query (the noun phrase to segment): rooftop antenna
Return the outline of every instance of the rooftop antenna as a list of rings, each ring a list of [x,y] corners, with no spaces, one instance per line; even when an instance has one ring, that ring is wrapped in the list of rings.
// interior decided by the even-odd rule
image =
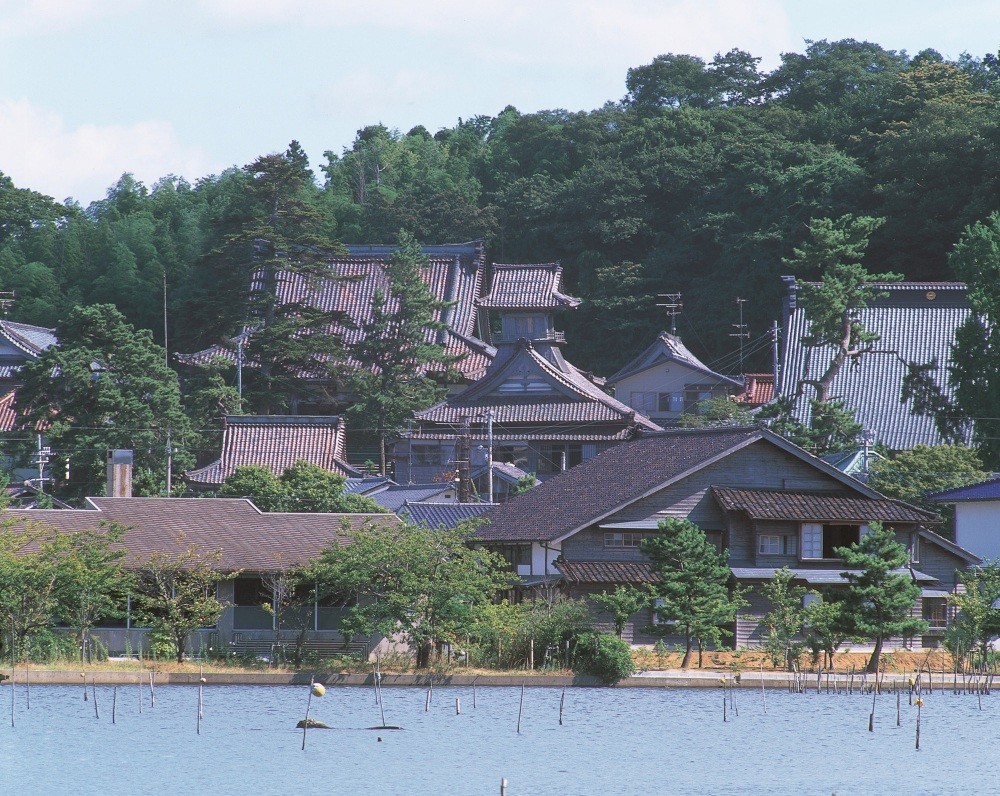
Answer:
[[[739,324],[732,324],[736,332],[728,334],[731,337],[739,339],[739,361],[740,373],[743,374],[744,370],[744,340],[749,339],[750,335],[747,326],[744,322],[743,306],[747,300],[738,296],[735,301],[739,308]]]
[[[660,299],[655,306],[665,308],[670,319],[671,331],[671,335],[676,336],[676,319],[683,307],[681,299],[682,293],[672,293],[658,294],[657,298]]]

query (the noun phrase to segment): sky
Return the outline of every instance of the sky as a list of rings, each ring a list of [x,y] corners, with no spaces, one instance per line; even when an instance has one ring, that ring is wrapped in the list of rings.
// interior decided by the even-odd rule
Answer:
[[[762,58],[765,69],[777,66],[782,52],[803,52],[806,40],[856,38],[912,53],[931,47],[949,58],[996,53],[1000,42],[1000,3],[992,0],[595,0],[0,0],[0,170],[21,187],[34,189],[61,201],[70,197],[83,204],[102,198],[125,171],[150,186],[171,173],[193,181],[300,141],[314,167],[351,144],[359,128],[379,122],[404,133],[420,123],[432,132],[478,114],[494,116],[509,104],[526,113],[544,109],[590,110],[624,97],[626,71],[668,51],[704,57],[738,47]]]

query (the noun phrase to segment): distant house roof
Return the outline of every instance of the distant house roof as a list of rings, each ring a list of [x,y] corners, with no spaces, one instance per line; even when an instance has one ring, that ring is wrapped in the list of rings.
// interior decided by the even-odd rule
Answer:
[[[18,415],[15,409],[16,393],[14,389],[0,396],[0,432],[9,432],[14,430],[18,424]]]
[[[415,523],[420,524],[432,529],[443,527],[447,529],[452,529],[462,522],[467,520],[479,518],[497,504],[483,503],[435,503],[431,502],[407,501],[400,508],[397,513]]]
[[[221,485],[238,467],[252,465],[266,467],[278,477],[297,461],[301,460],[338,474],[348,476],[360,476],[360,472],[345,462],[345,432],[343,420],[338,416],[232,416],[225,417],[221,459],[206,466],[186,473],[185,478],[191,483],[209,486]]]
[[[397,512],[408,502],[427,502],[436,499],[440,503],[457,503],[457,489],[455,484],[445,482],[429,484],[393,484],[382,490],[368,493],[366,496],[388,511]]]
[[[978,483],[937,492],[928,496],[930,500],[939,503],[950,503],[980,501],[993,501],[1000,500],[1000,477],[994,477]]]
[[[597,427],[599,423],[615,424],[608,438],[615,438],[621,431],[620,424],[625,423],[657,431],[660,427],[609,395],[577,369],[567,363],[564,370],[537,352],[530,341],[522,340],[517,343],[506,358],[495,360],[485,376],[461,393],[425,410],[415,413],[417,420],[456,427],[466,418],[493,412],[494,422],[501,426],[517,424],[565,424],[580,425],[579,433],[602,436]],[[503,385],[508,379],[519,377],[523,373],[535,373],[548,388],[545,392],[503,395]],[[553,434],[566,430],[552,428]]]
[[[608,385],[613,385],[629,377],[655,367],[662,367],[671,363],[681,364],[699,373],[710,384],[724,384],[733,388],[742,388],[743,384],[735,378],[714,372],[697,358],[676,335],[665,332],[661,332],[653,343],[616,373],[607,379]],[[684,384],[679,384],[676,389],[683,389]]]
[[[380,491],[396,483],[391,478],[380,476],[374,476],[367,475],[359,477],[347,477],[343,490],[347,493],[352,493],[366,495],[372,492]]]
[[[482,240],[468,243],[421,246],[430,263],[420,273],[435,299],[449,305],[435,315],[449,328],[440,332],[428,332],[428,338],[445,347],[448,354],[464,357],[454,367],[469,379],[481,374],[492,355],[492,348],[476,338],[476,301],[481,289],[485,259]],[[382,245],[348,245],[346,254],[327,257],[330,279],[312,279],[300,274],[283,273],[278,280],[280,303],[287,304],[301,302],[325,311],[343,313],[350,323],[332,326],[330,332],[342,335],[346,343],[352,344],[361,338],[363,324],[370,320],[375,292],[390,293],[385,267],[397,247]],[[192,365],[205,364],[218,357],[235,362],[236,348],[235,339],[231,342],[214,346],[192,354],[175,356],[179,362]],[[388,309],[392,310],[391,295]]]
[[[517,485],[521,479],[527,477],[529,473],[513,464],[504,462],[493,462],[492,467],[494,478],[501,480],[513,486]],[[484,465],[471,471],[471,478],[475,480],[486,476],[488,466]]]
[[[888,498],[876,499],[794,491],[713,487],[713,493],[723,508],[732,511],[742,511],[754,519],[813,521],[833,520],[866,522],[871,521],[904,522],[911,523],[937,522],[939,518],[931,513]]]
[[[774,397],[774,373],[746,373],[744,377],[744,391],[736,397],[736,401],[749,407],[755,407],[762,406],[772,401]]]
[[[948,373],[951,362],[951,348],[957,328],[971,315],[965,284],[956,282],[903,282],[878,285],[886,295],[859,312],[859,320],[863,325],[881,336],[877,349],[889,353],[873,353],[845,366],[834,380],[832,395],[856,411],[857,421],[874,433],[877,441],[893,450],[909,449],[918,444],[935,445],[944,442],[931,417],[911,415],[910,406],[900,402],[901,386],[907,362],[922,364],[936,361],[931,377],[949,396]],[[788,291],[785,302],[784,340],[778,389],[780,396],[795,395],[801,378],[814,378],[824,369],[832,354],[832,348],[810,349],[801,342],[809,332],[809,321],[797,300],[798,288],[794,277],[784,277]],[[798,400],[795,412],[800,419],[808,418],[808,400]]]
[[[0,336],[25,354],[28,358],[35,359],[46,349],[57,344],[58,340],[53,329],[25,324],[6,320],[0,320]]]
[[[400,521],[394,514],[336,514],[264,513],[246,499],[204,498],[87,498],[88,508],[54,510],[38,509],[0,511],[0,519],[12,521],[15,528],[41,524],[61,532],[75,532],[97,528],[103,523],[118,523],[129,528],[125,536],[126,566],[142,565],[155,552],[177,557],[193,546],[203,553],[219,550],[222,555],[221,569],[225,570],[276,571],[309,561],[333,543],[346,544],[348,539],[345,533],[372,524],[395,525]]]
[[[492,269],[492,280],[490,292],[479,299],[477,305],[483,308],[517,310],[575,308],[581,301],[560,291],[562,268],[557,262],[546,264],[493,264]]]
[[[823,471],[851,492],[877,501],[884,496],[838,471],[800,448],[766,429],[753,427],[723,427],[707,429],[681,429],[645,434],[612,447],[499,506],[489,514],[490,524],[480,530],[481,539],[497,541],[541,541],[562,539],[744,447],[763,440]]]

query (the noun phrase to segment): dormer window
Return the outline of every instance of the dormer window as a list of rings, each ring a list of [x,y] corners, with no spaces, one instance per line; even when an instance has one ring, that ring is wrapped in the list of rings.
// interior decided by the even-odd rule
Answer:
[[[541,394],[553,392],[552,386],[541,378],[540,374],[530,373],[528,374],[512,374],[498,387],[498,392],[505,395],[518,394]]]

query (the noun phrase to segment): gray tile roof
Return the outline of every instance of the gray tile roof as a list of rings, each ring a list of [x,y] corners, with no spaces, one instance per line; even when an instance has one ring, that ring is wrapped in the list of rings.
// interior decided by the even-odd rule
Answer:
[[[493,411],[496,434],[517,433],[506,426],[541,425],[550,427],[553,433],[566,433],[566,426],[574,426],[573,431],[603,439],[614,439],[627,427],[638,426],[657,431],[659,426],[610,396],[578,370],[567,363],[561,368],[538,352],[529,341],[520,340],[506,357],[495,359],[484,377],[459,394],[425,410],[415,413],[415,417],[425,424],[447,425],[456,429],[465,417],[472,418],[484,416],[487,411]],[[509,396],[498,394],[501,385],[511,375],[522,371],[538,373],[551,389],[545,394]],[[612,424],[613,428],[597,430],[598,424]],[[424,424],[423,431],[432,430]]]
[[[763,429],[740,427],[712,429],[687,429],[645,434],[635,439],[623,442],[555,476],[539,486],[500,505],[489,514],[490,524],[482,528],[479,535],[485,540],[502,541],[537,541],[557,539],[594,521],[651,490],[736,448],[771,435]]]
[[[843,575],[846,569],[824,569],[790,568],[796,579],[811,585],[839,585],[847,582]],[[731,570],[734,577],[740,580],[770,580],[778,570],[774,568],[740,567],[733,567]],[[893,570],[894,574],[912,575],[914,581],[921,583],[937,583],[937,579],[927,574],[915,570],[903,569]]]
[[[468,378],[474,378],[485,370],[494,349],[473,337],[476,331],[476,300],[480,293],[485,263],[482,241],[421,247],[430,261],[422,276],[436,299],[450,305],[437,315],[450,329],[440,333],[428,332],[428,338],[444,346],[449,354],[464,357],[455,367]],[[330,332],[342,335],[348,344],[356,342],[362,335],[361,325],[370,319],[375,291],[389,292],[385,267],[396,246],[352,245],[347,247],[347,254],[332,256],[327,261],[331,279],[309,279],[302,275],[284,273],[279,276],[279,300],[283,303],[301,302],[326,311],[342,313],[350,319],[350,324],[332,326]],[[235,343],[231,342],[186,355],[177,355],[176,359],[185,364],[205,364],[216,356],[235,362]]]
[[[940,519],[934,514],[895,500],[797,491],[713,487],[713,493],[721,506],[726,510],[746,512],[751,518],[758,519],[811,521],[855,521],[862,522],[881,521],[914,523],[935,522]]]
[[[422,502],[437,499],[443,501],[457,503],[457,487],[451,483],[434,483],[432,484],[393,484],[384,490],[367,494],[369,498],[388,511],[397,513],[406,502]]]
[[[656,583],[660,581],[659,575],[653,571],[652,565],[648,562],[594,561],[556,561],[555,566],[562,574],[565,581],[570,584],[641,584]]]
[[[859,362],[846,365],[835,380],[832,393],[856,411],[857,419],[865,428],[874,432],[878,442],[893,450],[909,449],[918,444],[935,445],[943,442],[931,418],[912,415],[909,406],[900,402],[901,381],[906,372],[905,362],[927,363],[935,359],[938,367],[933,373],[934,380],[950,395],[947,377],[956,330],[970,315],[965,285],[961,283],[914,282],[880,285],[887,295],[860,312],[860,323],[882,336],[877,348],[893,353],[865,355]],[[791,277],[785,277],[789,291],[786,301],[779,393],[784,396],[796,393],[799,379],[815,377],[828,364],[832,349],[810,351],[800,342],[810,329],[802,306],[797,305],[795,284]],[[796,412],[801,419],[808,418],[808,401],[799,400]]]
[[[517,310],[573,308],[580,304],[580,299],[572,297],[561,292],[562,267],[557,263],[545,264],[493,264],[492,269],[492,279],[490,292],[479,299],[477,304],[483,308]]]
[[[11,520],[15,528],[43,525],[66,533],[99,528],[102,523],[114,522],[129,527],[125,537],[126,565],[136,567],[155,553],[178,555],[193,546],[202,552],[221,551],[223,570],[273,571],[309,561],[335,542],[341,544],[348,542],[346,533],[369,524],[394,525],[400,521],[394,514],[330,514],[264,513],[245,499],[198,498],[88,498],[89,509],[48,510],[42,509],[0,511],[0,519]]]
[[[467,520],[479,518],[497,504],[483,503],[435,503],[431,502],[407,501],[397,512],[400,516],[413,522],[434,529],[441,527],[448,529],[453,529],[460,523]]]
[[[346,476],[359,476],[360,472],[345,462],[345,430],[342,418],[338,416],[226,416],[225,421],[221,458],[205,467],[187,472],[184,477],[190,482],[207,486],[219,486],[240,466],[254,465],[266,467],[278,477],[297,461],[303,460],[322,468]]]
[[[53,329],[4,320],[0,320],[0,335],[31,358],[35,358],[46,349],[59,343]]]

